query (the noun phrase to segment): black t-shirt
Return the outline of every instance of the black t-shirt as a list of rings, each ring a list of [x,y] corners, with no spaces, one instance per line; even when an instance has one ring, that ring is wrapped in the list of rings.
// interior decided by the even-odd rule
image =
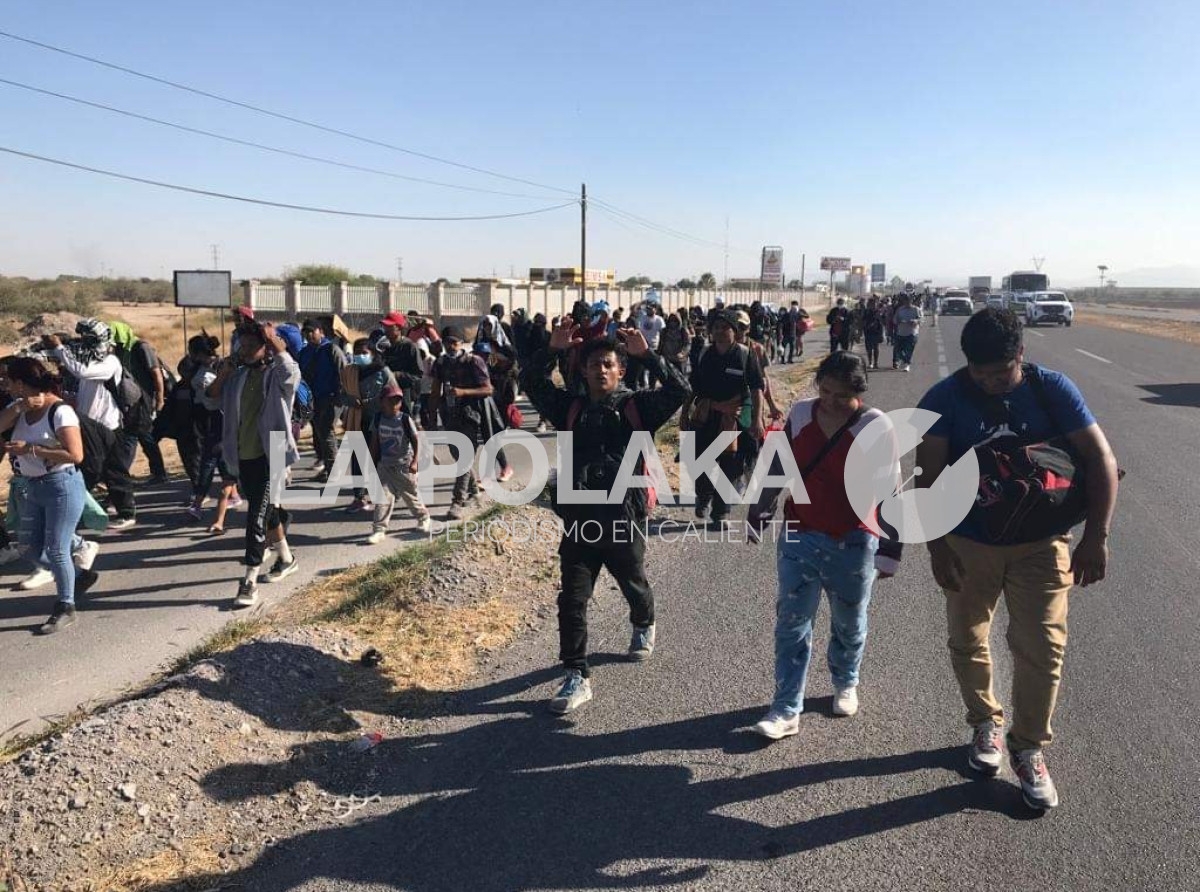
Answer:
[[[722,356],[713,346],[707,349],[694,365],[691,377],[691,383],[695,396],[722,402],[745,396],[749,391],[764,390],[763,372],[752,350],[742,345],[736,345]]]

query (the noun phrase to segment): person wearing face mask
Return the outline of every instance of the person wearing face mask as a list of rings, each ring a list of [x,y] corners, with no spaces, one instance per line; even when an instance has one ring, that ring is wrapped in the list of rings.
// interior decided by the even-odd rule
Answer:
[[[486,399],[492,395],[493,389],[485,359],[468,348],[463,330],[456,326],[447,326],[441,333],[445,351],[434,363],[432,370],[431,414],[436,418],[441,410],[446,430],[461,433],[477,448],[486,438]],[[481,497],[473,462],[471,467],[455,479],[448,521],[463,520],[467,500],[472,499],[478,504]],[[457,450],[451,445],[451,451],[457,461]]]
[[[775,633],[775,690],[770,710],[753,730],[772,741],[798,733],[812,646],[813,627],[823,589],[829,598],[831,619],[828,659],[834,690],[833,711],[838,717],[857,714],[859,673],[866,643],[868,607],[876,575],[887,579],[898,571],[901,548],[899,541],[881,539],[855,512],[845,491],[846,466],[855,438],[884,413],[866,406],[862,398],[867,389],[867,366],[859,355],[840,350],[824,358],[816,373],[817,398],[798,401],[789,412],[784,431],[810,501],[801,505],[788,497],[784,507],[785,522],[777,544],[778,590]],[[748,526],[759,534],[775,513],[782,488],[765,488],[758,502],[748,511]],[[886,472],[899,488],[900,479],[898,462]],[[778,461],[771,474],[783,474]]]
[[[382,393],[387,387],[396,385],[395,375],[384,364],[380,355],[372,346],[368,338],[359,338],[353,342],[351,353],[351,364],[341,369],[342,401],[346,408],[343,423],[345,433],[356,431],[363,433],[366,443],[371,443],[375,422],[380,410],[380,401]],[[372,506],[364,487],[357,487],[354,491],[354,499],[347,510],[351,512],[371,510]],[[351,474],[361,476],[363,472],[356,452],[351,458]]]
[[[215,380],[206,389],[207,396],[221,399],[223,418],[222,453],[227,467],[238,479],[248,508],[244,559],[245,573],[234,600],[234,607],[251,607],[257,602],[259,569],[265,560],[266,544],[270,540],[277,559],[265,576],[267,582],[276,582],[297,571],[298,563],[285,537],[289,518],[287,510],[271,503],[269,493],[270,469],[269,456],[271,433],[282,433],[287,438],[282,460],[289,469],[299,457],[292,431],[291,414],[295,393],[301,378],[300,369],[271,325],[250,321],[239,327],[239,355],[221,361]]]

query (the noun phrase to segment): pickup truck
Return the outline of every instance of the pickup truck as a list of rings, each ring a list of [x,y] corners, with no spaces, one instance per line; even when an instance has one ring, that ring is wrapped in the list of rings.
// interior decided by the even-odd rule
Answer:
[[[1025,305],[1025,323],[1031,327],[1043,324],[1052,324],[1070,326],[1073,321],[1074,309],[1064,292],[1043,291],[1033,293]]]

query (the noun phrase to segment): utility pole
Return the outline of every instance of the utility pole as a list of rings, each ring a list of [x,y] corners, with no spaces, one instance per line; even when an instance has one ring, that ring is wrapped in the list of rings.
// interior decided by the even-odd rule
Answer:
[[[580,300],[586,301],[587,253],[587,203],[586,182],[581,187],[581,265]]]
[[[397,283],[402,285],[403,281],[403,257],[396,257],[397,269]]]
[[[1046,258],[1044,257],[1036,257],[1036,256],[1032,258],[1035,266],[1035,271],[1040,272],[1042,265]]]
[[[211,244],[213,269],[215,270],[219,270],[219,245],[215,244]]]
[[[723,287],[728,287],[729,276],[728,273],[729,249],[729,218],[726,214],[725,222],[724,257],[724,276],[722,284]]]
[[[802,263],[800,281],[800,289],[802,296],[805,289],[806,255],[802,253]]]
[[[1107,265],[1102,264],[1098,266],[1100,291],[1097,296],[1098,301],[1102,294],[1104,286],[1104,282],[1108,268]]]

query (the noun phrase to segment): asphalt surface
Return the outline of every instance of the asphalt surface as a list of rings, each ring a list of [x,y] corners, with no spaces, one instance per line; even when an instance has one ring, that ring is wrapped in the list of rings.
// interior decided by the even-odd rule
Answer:
[[[353,495],[345,489],[335,508],[295,509],[288,540],[301,565],[298,571],[275,585],[259,579],[260,604],[249,610],[232,610],[232,600],[243,574],[245,510],[229,511],[225,534],[214,538],[205,531],[215,512],[215,498],[210,504],[203,523],[194,522],[184,514],[190,491],[183,478],[163,486],[141,486],[138,491],[138,525],[126,531],[108,531],[97,538],[102,548],[94,566],[101,579],[93,589],[77,598],[78,622],[52,637],[34,634],[55,603],[53,583],[30,593],[14,588],[32,569],[21,561],[0,567],[0,739],[34,733],[80,706],[118,697],[208,638],[231,620],[255,616],[314,579],[384,556],[390,551],[425,539],[402,503],[398,505],[391,523],[392,535],[377,547],[364,542],[371,531],[371,513],[345,513]],[[293,487],[314,490],[311,445],[306,436]],[[431,510],[436,530],[450,503],[449,484],[439,484]],[[518,481],[528,479],[531,461],[523,448],[508,449]],[[529,432],[537,421],[523,400]],[[450,462],[448,449],[440,446],[437,461]],[[552,434],[538,436],[547,449],[553,450]]]
[[[965,717],[945,652],[944,610],[921,549],[911,549],[899,577],[876,585],[858,717],[835,720],[822,653],[829,635],[823,610],[800,735],[768,746],[746,731],[764,712],[771,694],[775,575],[772,551],[735,543],[664,542],[653,545],[648,562],[658,601],[659,648],[646,665],[624,662],[628,631],[623,601],[603,575],[591,613],[595,700],[567,719],[553,718],[543,708],[559,677],[553,629],[522,639],[478,686],[455,697],[413,737],[385,741],[368,755],[380,768],[374,788],[329,791],[383,796],[353,823],[286,841],[222,883],[258,890],[524,890],[528,889],[869,890],[887,889],[1194,890],[1200,885],[1199,757],[1194,735],[1200,719],[1198,630],[1195,444],[1200,442],[1200,386],[1193,347],[1134,334],[1079,325],[1030,333],[1028,358],[1067,373],[1081,386],[1127,471],[1113,533],[1110,579],[1073,597],[1065,678],[1048,758],[1063,805],[1045,816],[1026,810],[1009,769],[994,781],[978,780],[965,769]],[[956,343],[963,321],[945,319],[922,335],[911,375],[885,370],[872,377],[870,402],[885,409],[914,406],[925,389],[962,361]],[[993,631],[998,693],[1008,702],[1009,670],[1001,614]]]

